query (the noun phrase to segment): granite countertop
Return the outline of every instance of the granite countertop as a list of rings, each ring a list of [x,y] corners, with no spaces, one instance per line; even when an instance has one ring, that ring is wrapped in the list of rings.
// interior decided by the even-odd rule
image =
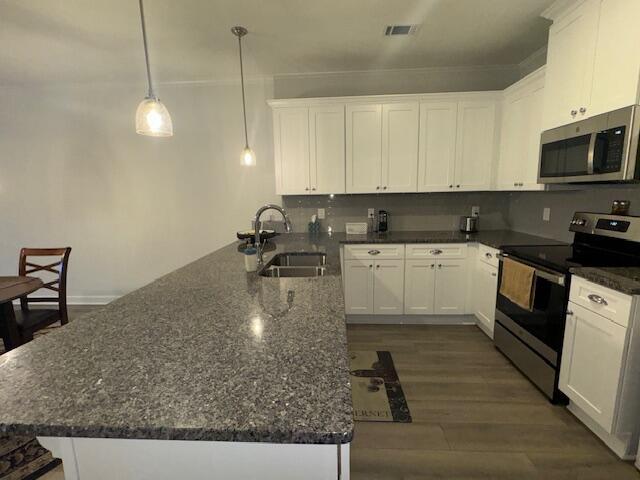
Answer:
[[[569,269],[572,274],[586,279],[592,282],[617,291],[630,295],[640,295],[640,267],[576,267]]]
[[[363,235],[349,235],[342,233],[333,234],[341,243],[348,244],[387,243],[459,243],[478,242],[498,249],[506,246],[529,245],[563,245],[567,243],[523,233],[507,230],[488,230],[469,234],[458,231],[394,231],[382,233],[370,233]]]
[[[146,286],[0,357],[0,432],[54,436],[292,443],[344,443],[352,440],[353,426],[344,308],[339,265],[339,243],[324,234],[311,239],[306,235],[283,235],[275,239],[276,248],[264,256],[266,260],[279,251],[318,251],[328,253],[328,275],[316,278],[266,278],[244,272],[244,260],[236,242],[167,275]]]

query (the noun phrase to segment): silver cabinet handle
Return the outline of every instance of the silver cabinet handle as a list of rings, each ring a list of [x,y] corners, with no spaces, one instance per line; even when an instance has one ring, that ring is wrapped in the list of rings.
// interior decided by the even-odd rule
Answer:
[[[383,186],[383,189],[386,190],[387,188],[387,186]]]
[[[589,294],[587,297],[589,300],[600,305],[604,305],[604,306],[608,305],[608,302],[602,297],[596,294]]]
[[[438,264],[438,268],[441,269],[443,265],[442,264]]]
[[[571,116],[573,116],[577,115],[578,112],[575,110],[571,110]]]
[[[449,188],[453,188],[453,187],[452,183],[450,186],[449,184]]]
[[[316,187],[312,187],[312,189],[310,190],[315,191],[316,189]]]
[[[569,316],[573,316],[574,312],[573,314],[573,311],[567,310],[566,315]]]
[[[581,107],[579,110],[580,113],[582,114],[586,113],[587,109],[585,107]]]
[[[488,259],[492,258],[493,256],[491,253],[487,252],[486,254],[485,252],[485,257]]]
[[[443,253],[443,251],[439,249],[431,249],[429,253],[433,255],[438,255]]]
[[[380,267],[380,266],[378,263],[376,266],[376,269],[379,269]]]
[[[435,266],[435,264],[432,264],[430,266],[433,270]]]
[[[372,269],[373,267],[373,266],[371,263],[369,266],[369,269]]]
[[[491,272],[491,276],[494,277],[498,276],[497,275],[497,273],[495,272]]]
[[[456,188],[460,188],[461,185],[457,184],[459,185],[456,185]]]
[[[368,254],[373,255],[377,255],[381,253],[379,250],[370,250],[369,249]]]
[[[379,190],[380,188],[380,186],[376,186],[376,190]]]
[[[307,187],[306,186],[305,191],[309,191],[309,188]]]

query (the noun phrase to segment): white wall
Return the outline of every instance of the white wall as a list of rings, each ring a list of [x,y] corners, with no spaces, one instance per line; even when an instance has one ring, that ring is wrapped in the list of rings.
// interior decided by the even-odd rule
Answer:
[[[281,200],[275,195],[271,119],[265,100],[272,97],[273,85],[271,80],[255,80],[247,86],[250,141],[257,155],[258,167],[248,169],[239,165],[239,153],[244,146],[239,85],[235,84],[201,84],[161,85],[158,92],[172,114],[175,136],[169,140],[138,136],[134,130],[134,112],[145,91],[144,86],[87,85],[32,88],[0,88],[0,276],[16,273],[19,249],[23,246],[73,246],[69,270],[69,295],[71,303],[104,301],[139,287],[234,240],[236,230],[249,227],[250,218],[261,203]]]

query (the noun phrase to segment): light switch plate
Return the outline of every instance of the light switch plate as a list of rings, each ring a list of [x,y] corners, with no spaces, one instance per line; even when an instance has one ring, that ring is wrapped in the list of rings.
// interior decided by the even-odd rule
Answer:
[[[478,206],[472,206],[471,211],[471,215],[474,217],[478,217],[480,212],[480,207]]]
[[[549,207],[545,207],[543,210],[543,215],[542,217],[543,221],[547,221],[547,223],[550,219],[550,209]]]
[[[319,219],[325,219],[325,209],[323,208],[318,208],[317,212],[318,218]]]

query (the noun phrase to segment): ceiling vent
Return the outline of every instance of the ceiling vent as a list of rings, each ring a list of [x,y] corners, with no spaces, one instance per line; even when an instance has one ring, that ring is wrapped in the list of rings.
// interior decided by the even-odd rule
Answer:
[[[419,25],[390,25],[386,27],[384,32],[385,36],[403,36],[412,35],[416,33],[418,29]]]

